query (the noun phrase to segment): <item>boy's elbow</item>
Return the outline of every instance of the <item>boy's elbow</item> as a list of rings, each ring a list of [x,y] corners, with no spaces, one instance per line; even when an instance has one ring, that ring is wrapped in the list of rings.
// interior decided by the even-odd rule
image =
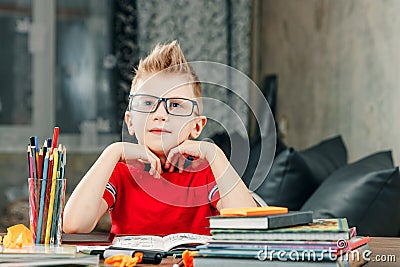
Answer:
[[[69,225],[64,223],[63,226],[63,232],[68,234],[79,233],[79,231],[76,227],[72,227]]]
[[[63,223],[63,232],[66,233],[72,234],[75,233],[81,233],[81,228],[80,230],[79,225],[75,224],[75,225],[71,223],[67,220],[66,219]]]
[[[93,230],[92,229],[88,227],[84,227],[84,226],[79,220],[75,220],[72,218],[65,216],[64,215],[63,228],[63,232],[66,233],[70,234],[79,233],[89,233]]]
[[[87,229],[83,228],[80,226],[79,225],[63,224],[63,232],[68,234],[83,233],[89,233],[93,230],[91,229]]]

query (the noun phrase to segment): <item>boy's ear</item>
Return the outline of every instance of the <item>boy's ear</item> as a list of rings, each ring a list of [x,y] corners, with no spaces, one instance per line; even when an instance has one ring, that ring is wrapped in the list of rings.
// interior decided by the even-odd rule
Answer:
[[[206,124],[207,122],[207,118],[204,116],[199,116],[195,119],[195,123],[193,128],[191,132],[190,133],[190,137],[194,139],[195,139],[201,135],[202,130]]]
[[[130,135],[134,135],[135,131],[134,130],[133,123],[131,115],[129,111],[126,111],[125,114],[125,120],[128,130],[128,131]]]

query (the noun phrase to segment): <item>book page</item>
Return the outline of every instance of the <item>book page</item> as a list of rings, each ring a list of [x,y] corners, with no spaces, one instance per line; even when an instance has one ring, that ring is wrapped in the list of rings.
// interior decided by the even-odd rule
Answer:
[[[178,233],[176,234],[171,234],[164,237],[163,238],[165,245],[165,250],[167,251],[171,250],[171,249],[184,244],[189,244],[187,245],[194,244],[204,244],[210,241],[211,240],[211,236],[201,235],[189,233]]]
[[[132,249],[153,250],[158,250],[165,251],[163,239],[162,238],[158,236],[145,235],[143,236],[116,236],[113,241],[112,247],[119,248]]]

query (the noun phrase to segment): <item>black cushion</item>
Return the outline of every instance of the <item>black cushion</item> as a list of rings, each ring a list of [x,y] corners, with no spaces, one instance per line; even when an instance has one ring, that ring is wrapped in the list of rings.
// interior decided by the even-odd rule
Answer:
[[[242,179],[248,188],[251,182],[254,178],[258,181],[264,179],[264,177],[254,177],[260,175],[258,174],[264,172],[256,172],[256,167],[261,168],[265,168],[269,167],[270,162],[268,162],[269,158],[260,160],[262,142],[261,144],[261,137],[257,131],[255,135],[250,141],[250,153],[246,168],[244,174],[242,175]],[[287,148],[283,141],[276,135],[276,144],[274,158]],[[269,153],[266,150],[265,152]]]
[[[299,152],[292,148],[286,148],[285,144],[277,137],[277,147],[274,161],[270,171],[266,179],[256,191],[269,205],[275,205],[286,206],[291,210],[299,210],[304,203],[327,176],[337,169],[347,164],[347,151],[341,136],[336,137],[328,139],[306,150]],[[250,179],[246,174],[243,179],[247,184]],[[256,157],[257,153],[252,153],[249,157]],[[249,166],[251,166],[251,160]]]
[[[345,166],[347,163],[347,150],[341,136],[338,136],[325,140],[320,143],[300,152],[300,154],[309,168],[316,183],[320,184],[334,171],[341,167]]]
[[[393,161],[390,151],[376,153],[337,170],[330,175],[318,188],[306,202],[300,210],[314,210],[314,218],[323,218],[346,217],[350,226],[356,226],[358,234],[362,235],[381,236],[397,236],[400,228],[400,211],[399,207],[400,199],[400,178],[399,169],[393,167]]]
[[[279,135],[276,140],[276,144],[275,157],[278,155],[287,148],[286,144],[280,139],[282,138],[279,138]]]
[[[255,191],[259,195],[261,196],[268,205],[286,206],[290,210],[298,210],[313,192],[318,185],[312,177],[312,174],[305,162],[296,150],[292,148],[287,148],[280,152],[275,158],[269,173],[268,173],[267,177]]]

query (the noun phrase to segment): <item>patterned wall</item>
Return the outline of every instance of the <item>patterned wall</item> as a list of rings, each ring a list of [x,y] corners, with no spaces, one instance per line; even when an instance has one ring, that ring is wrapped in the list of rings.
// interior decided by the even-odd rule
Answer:
[[[250,66],[250,32],[251,24],[250,17],[252,0],[222,1],[201,0],[195,1],[173,0],[169,1],[143,0],[132,1],[124,0],[118,0],[116,6],[116,45],[119,75],[118,90],[118,97],[120,113],[125,111],[126,101],[133,69],[136,65],[140,57],[145,57],[157,43],[165,43],[175,39],[179,41],[188,61],[209,61],[222,63],[233,67],[248,75]],[[233,94],[222,88],[210,85],[204,85],[204,96],[215,98],[227,104],[239,113],[241,119],[247,126],[247,109],[243,102]],[[232,123],[231,116],[225,109],[219,110],[219,105],[215,103],[205,107],[205,115],[207,116],[207,110],[212,112],[213,118],[226,128],[234,129],[238,126]],[[208,126],[205,136],[210,136],[224,129],[211,122]],[[248,95],[247,88],[242,86],[240,95]]]

